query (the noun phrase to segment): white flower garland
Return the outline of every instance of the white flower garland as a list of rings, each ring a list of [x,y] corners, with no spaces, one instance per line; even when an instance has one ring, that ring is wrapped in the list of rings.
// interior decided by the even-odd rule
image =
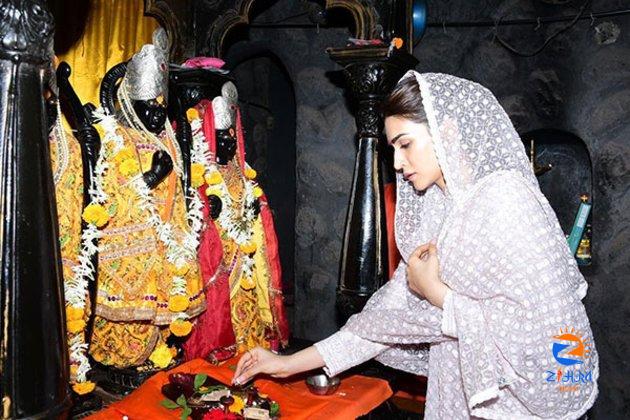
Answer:
[[[256,218],[253,205],[256,199],[254,189],[257,185],[255,181],[242,176],[244,187],[241,208],[242,215],[239,219],[233,206],[233,201],[224,180],[220,184],[209,186],[214,189],[219,189],[221,193],[222,208],[217,221],[227,236],[239,246],[248,244],[252,241],[253,233],[253,223]],[[209,149],[201,125],[201,119],[194,119],[191,123],[193,138],[191,154],[191,162],[203,164],[207,173],[219,172],[215,162],[215,158]],[[242,261],[242,272],[245,277],[252,278],[255,261],[252,255],[244,253]]]
[[[94,267],[92,263],[92,259],[98,249],[94,242],[102,236],[99,230],[94,224],[86,224],[81,234],[81,246],[77,258],[78,264],[72,267],[73,274],[72,278],[64,280],[65,304],[85,311],[89,281],[94,281]],[[87,373],[92,369],[87,354],[88,345],[85,340],[85,332],[82,331],[71,336],[68,343],[70,363],[77,366],[76,383],[87,382]],[[102,204],[106,201],[107,196],[102,189],[102,177],[108,166],[101,153],[98,157],[88,191],[90,198],[90,203]],[[63,131],[60,118],[58,124],[58,130]],[[65,134],[61,139],[66,142]]]

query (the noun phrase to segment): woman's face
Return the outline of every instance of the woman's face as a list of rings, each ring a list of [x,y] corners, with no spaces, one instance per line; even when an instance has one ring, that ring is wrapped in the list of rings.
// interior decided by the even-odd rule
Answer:
[[[402,173],[406,180],[410,181],[414,188],[419,191],[425,190],[435,183],[444,191],[445,185],[444,178],[435,153],[429,129],[427,123],[417,123],[411,120],[395,116],[385,118],[385,129],[388,142],[394,149],[394,167],[396,171]]]

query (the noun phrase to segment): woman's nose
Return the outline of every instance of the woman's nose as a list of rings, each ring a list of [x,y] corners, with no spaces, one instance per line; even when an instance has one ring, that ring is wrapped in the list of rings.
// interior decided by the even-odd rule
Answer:
[[[401,152],[400,151],[395,149],[394,152],[394,169],[397,171],[401,171],[403,166],[403,161],[402,156],[400,156]]]

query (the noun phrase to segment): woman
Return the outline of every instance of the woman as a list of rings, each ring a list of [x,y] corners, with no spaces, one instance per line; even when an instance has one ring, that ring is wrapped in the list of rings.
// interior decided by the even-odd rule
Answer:
[[[490,418],[578,418],[592,405],[597,395],[598,359],[592,340],[592,333],[581,299],[585,296],[587,285],[578,270],[553,211],[539,189],[522,144],[506,113],[488,90],[475,83],[444,74],[419,74],[411,70],[403,77],[385,105],[385,127],[388,140],[395,150],[395,168],[399,172],[396,217],[396,240],[403,259],[391,281],[374,294],[361,313],[354,315],[338,333],[292,356],[279,356],[256,348],[241,359],[235,373],[235,383],[243,383],[259,372],[281,377],[322,366],[331,376],[372,358],[399,369],[429,376],[425,418],[454,419],[475,417]]]

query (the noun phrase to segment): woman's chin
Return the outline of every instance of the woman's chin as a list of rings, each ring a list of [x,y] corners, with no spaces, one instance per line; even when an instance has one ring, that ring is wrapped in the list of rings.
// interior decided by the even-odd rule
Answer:
[[[419,192],[422,192],[429,188],[433,183],[430,183],[422,182],[422,180],[414,180],[416,179],[412,180],[412,185],[415,190]]]

